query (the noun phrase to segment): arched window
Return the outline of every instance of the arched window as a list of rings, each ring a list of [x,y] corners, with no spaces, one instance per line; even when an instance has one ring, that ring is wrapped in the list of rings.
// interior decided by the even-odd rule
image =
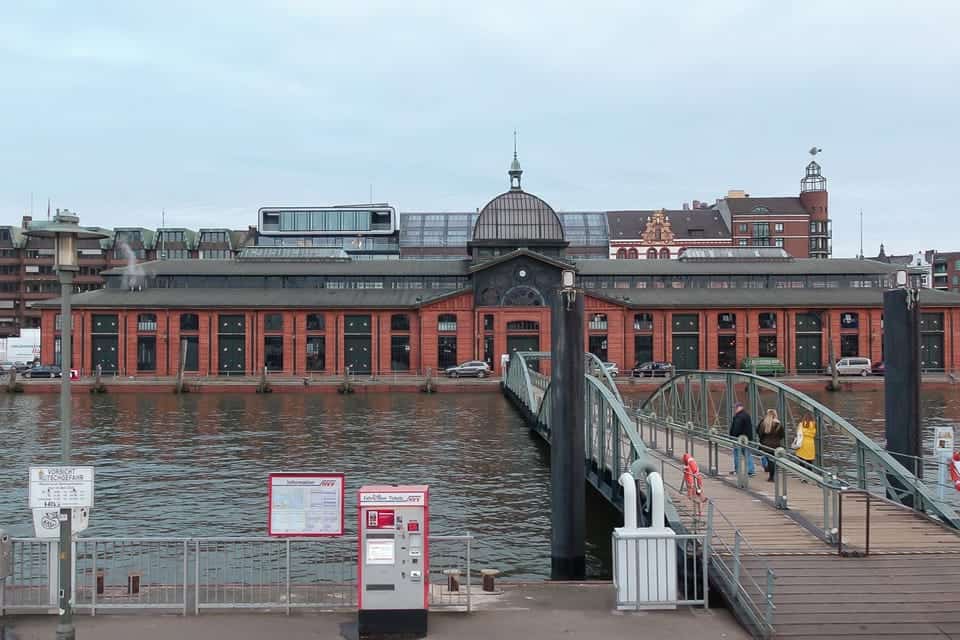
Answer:
[[[594,314],[591,318],[589,324],[589,329],[594,330],[606,330],[608,325],[607,314]]]
[[[539,324],[537,321],[522,320],[518,321],[513,321],[507,322],[506,327],[507,331],[539,331]]]
[[[619,248],[616,254],[616,258],[619,259],[626,259],[627,255],[627,250],[623,248]]]
[[[451,332],[455,332],[457,329],[457,318],[455,314],[441,314],[438,319],[438,331]]]
[[[409,316],[406,314],[395,314],[391,316],[391,331],[410,331],[410,325]],[[455,323],[455,316],[454,321]]]
[[[669,260],[670,258],[670,250],[666,248],[660,248],[659,258],[663,260]]]
[[[143,314],[139,314],[137,324],[138,331],[143,331],[152,332],[157,330],[157,326],[156,315],[151,313],[145,313]]]
[[[630,248],[627,253],[627,258],[630,259],[638,259],[638,252],[636,248]]]
[[[651,248],[647,250],[647,259],[651,259],[654,260],[658,258],[657,250],[653,248]]]

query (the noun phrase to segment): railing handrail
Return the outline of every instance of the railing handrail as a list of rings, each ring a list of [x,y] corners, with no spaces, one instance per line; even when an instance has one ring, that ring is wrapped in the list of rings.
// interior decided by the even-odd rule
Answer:
[[[809,396],[778,381],[744,372],[731,370],[722,372],[710,371],[692,371],[682,372],[661,384],[643,403],[639,408],[641,412],[647,407],[653,407],[668,389],[676,388],[679,383],[688,384],[692,381],[698,381],[701,385],[708,384],[712,381],[721,381],[728,385],[735,384],[734,379],[747,381],[753,385],[784,394],[814,414],[826,417],[855,441],[856,445],[871,453],[884,468],[884,473],[893,477],[905,487],[910,487],[923,504],[923,509],[934,513],[946,523],[955,528],[960,528],[960,517],[951,505],[940,500],[932,493],[927,485],[923,483],[886,450],[830,408],[818,402]]]

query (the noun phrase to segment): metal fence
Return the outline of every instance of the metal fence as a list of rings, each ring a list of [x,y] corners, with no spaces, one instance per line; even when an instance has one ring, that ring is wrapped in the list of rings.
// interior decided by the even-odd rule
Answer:
[[[74,540],[73,595],[76,610],[94,614],[110,610],[174,610],[184,615],[214,609],[290,610],[300,608],[323,610],[354,609],[357,605],[357,542],[355,538],[231,538],[81,538]],[[0,584],[0,613],[57,613],[58,541],[25,537],[13,540],[14,574]],[[447,536],[430,536],[429,604],[432,609],[471,611],[472,544],[474,539],[470,534]]]
[[[639,610],[680,606],[702,606],[709,609],[709,571],[710,557],[709,534],[671,534],[661,536],[649,536],[642,539],[624,540],[622,549],[614,542],[614,567],[626,566],[626,561],[635,559],[636,574],[615,575],[618,609],[630,609]],[[661,564],[659,560],[664,556],[671,558],[665,545],[675,545],[676,553],[677,580],[675,584],[666,576],[660,575]],[[628,558],[618,558],[619,553],[624,553]]]

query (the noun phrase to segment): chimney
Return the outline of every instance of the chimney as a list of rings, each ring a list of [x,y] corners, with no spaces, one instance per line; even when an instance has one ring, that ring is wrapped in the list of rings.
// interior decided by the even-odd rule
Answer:
[[[744,190],[740,189],[729,189],[727,196],[729,198],[745,198],[749,196]]]
[[[689,204],[686,202],[685,201],[682,205],[682,209],[685,210],[689,210]],[[696,202],[695,200],[694,202]]]
[[[26,215],[24,215],[22,219],[22,228],[27,230],[30,226],[31,221],[32,223],[32,216]]]
[[[701,204],[699,200],[694,199],[693,202],[692,208],[694,209],[698,209],[701,208]]]

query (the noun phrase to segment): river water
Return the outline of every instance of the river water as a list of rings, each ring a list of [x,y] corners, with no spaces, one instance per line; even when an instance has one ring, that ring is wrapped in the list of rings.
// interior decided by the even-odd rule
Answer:
[[[475,533],[477,566],[496,566],[512,579],[544,578],[550,573],[549,452],[525,427],[520,417],[500,394],[359,394],[355,395],[311,394],[77,395],[74,399],[74,463],[97,466],[96,501],[87,535],[118,536],[213,536],[266,535],[267,474],[278,471],[341,471],[347,475],[347,533],[356,532],[355,490],[367,483],[425,483],[431,485],[432,531],[439,534]],[[0,397],[0,525],[16,536],[33,535],[25,488],[30,464],[56,464],[60,451],[57,395],[5,395]],[[588,490],[588,572],[594,576],[609,575],[609,534],[618,517],[599,497]],[[883,392],[864,392],[815,395],[872,435],[883,438]],[[923,406],[927,425],[960,423],[960,394],[950,391],[924,391]]]

